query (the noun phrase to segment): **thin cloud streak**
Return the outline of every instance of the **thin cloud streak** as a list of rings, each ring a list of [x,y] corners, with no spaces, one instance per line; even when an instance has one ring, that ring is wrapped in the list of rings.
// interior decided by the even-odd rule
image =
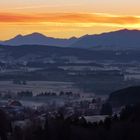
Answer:
[[[16,7],[5,9],[6,10],[20,10],[33,9],[46,8],[52,8],[61,7],[57,5],[48,5],[50,6],[46,5],[38,5],[36,6],[27,6],[23,7],[25,6],[20,7]]]
[[[116,24],[121,25],[136,24],[140,24],[140,17],[136,16],[123,16],[117,15],[101,14],[95,13],[91,14],[85,13],[46,13],[31,15],[33,14],[28,15],[26,14],[8,13],[0,13],[0,22],[7,22],[11,23],[13,22],[24,23],[28,23],[32,22],[36,23],[43,22],[62,23],[90,23],[107,24]]]

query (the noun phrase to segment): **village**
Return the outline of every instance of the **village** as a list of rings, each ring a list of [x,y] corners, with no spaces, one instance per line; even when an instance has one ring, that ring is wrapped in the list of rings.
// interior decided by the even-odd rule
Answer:
[[[13,96],[13,97],[1,95],[0,105],[0,109],[4,110],[9,117],[9,118],[12,122],[14,128],[15,125],[19,125],[20,127],[25,126],[26,122],[32,121],[35,120],[41,121],[42,127],[45,124],[46,116],[54,117],[61,114],[66,118],[74,116],[77,117],[84,117],[89,121],[94,122],[102,120],[109,114],[101,114],[102,105],[106,102],[102,99],[101,98],[89,95],[90,96],[82,96],[79,94],[75,94],[71,92],[65,92],[61,91],[59,94],[48,92],[41,93],[33,97],[33,93],[28,91],[22,91]]]

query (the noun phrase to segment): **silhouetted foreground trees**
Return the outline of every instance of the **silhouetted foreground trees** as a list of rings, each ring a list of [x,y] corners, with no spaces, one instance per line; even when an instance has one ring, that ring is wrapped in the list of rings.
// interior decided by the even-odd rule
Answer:
[[[112,107],[109,103],[105,103],[104,105],[103,103],[100,114],[103,115],[112,115],[113,111],[112,112]]]
[[[52,117],[53,116],[46,115],[45,125],[42,126],[40,122],[36,120],[32,119],[32,121],[27,126],[23,127],[18,126],[14,126],[11,132],[10,125],[6,116],[4,112],[0,110],[0,136],[2,140],[8,140],[6,139],[13,140],[139,140],[140,138],[140,132],[139,134],[140,126],[140,105],[130,105],[132,106],[127,106],[123,109],[122,110],[119,116],[115,115],[109,118],[107,118],[103,121],[91,123],[92,122],[87,122],[84,117],[80,117],[73,116],[66,118],[60,113]],[[12,133],[8,136],[8,132]]]
[[[6,114],[3,110],[0,110],[0,138],[3,140],[7,140],[7,134],[8,132],[12,132],[12,129],[11,124]]]

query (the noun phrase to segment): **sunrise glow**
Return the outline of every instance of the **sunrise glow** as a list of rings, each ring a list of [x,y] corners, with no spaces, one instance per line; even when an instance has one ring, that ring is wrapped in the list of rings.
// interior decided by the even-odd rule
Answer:
[[[125,0],[123,2],[120,0],[113,0],[113,4],[111,0],[102,1],[98,0],[93,1],[91,0],[84,0],[81,2],[77,0],[76,1],[72,0],[68,2],[61,0],[60,1],[56,0],[49,1],[41,0],[39,2],[32,0],[25,0],[21,2],[14,0],[11,3],[7,0],[4,2],[0,2],[0,32],[1,30],[0,39],[2,40],[7,39],[14,36],[18,34],[26,34],[34,32],[39,32],[44,34],[48,36],[67,38],[73,36],[81,36],[85,34],[92,34],[121,29],[125,28],[134,29],[140,29],[140,15],[139,17],[140,12],[137,5],[140,4],[137,0],[129,2]],[[135,5],[135,7],[132,11],[130,7],[131,5]],[[126,12],[127,7],[130,9]]]

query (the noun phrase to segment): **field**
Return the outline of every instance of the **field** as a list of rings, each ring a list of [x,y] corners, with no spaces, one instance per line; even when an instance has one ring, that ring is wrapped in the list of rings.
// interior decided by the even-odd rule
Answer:
[[[28,84],[24,85],[21,85],[15,84],[14,85],[12,81],[0,81],[0,93],[8,93],[6,92],[12,93],[16,93],[20,91],[32,91],[34,94],[35,95],[42,92],[47,92],[45,91],[50,92],[48,91],[53,92],[59,93],[61,91],[71,91],[75,93],[83,92],[79,90],[81,89],[76,88],[72,82],[58,82],[52,81],[54,82],[46,81],[30,81],[26,83]]]

